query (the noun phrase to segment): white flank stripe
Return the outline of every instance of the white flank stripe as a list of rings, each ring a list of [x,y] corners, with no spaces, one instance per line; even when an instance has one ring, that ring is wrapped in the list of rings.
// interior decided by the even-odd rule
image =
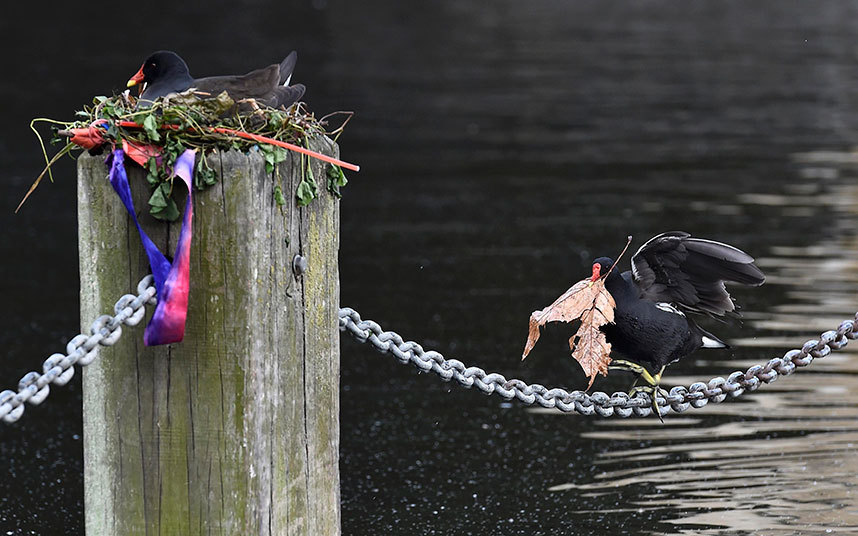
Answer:
[[[679,315],[685,317],[685,314],[681,311],[677,309],[670,304],[665,302],[657,302],[655,305],[657,308],[663,311]]]
[[[724,344],[707,336],[703,336],[702,339],[703,344],[703,348],[724,348],[725,346]]]

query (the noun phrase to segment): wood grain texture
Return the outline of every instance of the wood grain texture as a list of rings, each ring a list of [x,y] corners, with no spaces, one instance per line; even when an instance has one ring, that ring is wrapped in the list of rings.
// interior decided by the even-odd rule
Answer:
[[[179,344],[147,349],[142,342],[142,327],[126,328],[117,346],[101,349],[98,359],[84,370],[85,515],[87,535],[236,534],[339,534],[339,334],[337,329],[339,217],[338,201],[325,189],[325,164],[310,159],[321,195],[307,207],[297,208],[293,195],[301,178],[302,157],[294,154],[269,175],[260,154],[231,152],[209,156],[209,164],[222,175],[218,184],[194,196],[195,215],[191,259],[191,287],[185,340]],[[83,155],[78,162],[79,241],[81,281],[81,313],[84,324],[111,309],[116,298],[131,291],[149,268],[136,231],[107,181],[103,158]],[[179,226],[158,223],[147,214],[148,193],[142,169],[127,164],[138,214],[150,237],[169,255],[173,255]],[[308,271],[300,277],[293,273],[292,260],[297,253],[307,257]],[[336,156],[337,146],[322,138],[311,145],[316,150]],[[278,180],[289,202],[277,207],[272,192]]]

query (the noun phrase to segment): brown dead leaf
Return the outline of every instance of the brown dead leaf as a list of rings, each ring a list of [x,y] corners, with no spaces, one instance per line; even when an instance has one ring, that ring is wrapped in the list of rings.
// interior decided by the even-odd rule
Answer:
[[[597,374],[607,375],[610,358],[611,345],[607,341],[605,335],[599,328],[603,325],[613,321],[614,305],[609,293],[607,291],[599,294],[593,307],[581,316],[581,325],[575,335],[570,340],[570,347],[572,351],[572,355],[580,364],[589,379],[588,390],[592,385]],[[611,302],[607,307],[600,307],[598,303],[606,294]]]
[[[578,330],[569,342],[572,355],[581,365],[589,379],[588,390],[597,374],[607,375],[611,346],[599,328],[614,320],[615,300],[605,288],[604,279],[600,279],[594,282],[585,278],[574,285],[549,306],[539,311],[534,311],[530,317],[528,338],[522,356],[523,361],[533,348],[540,336],[540,328],[549,322],[572,322],[580,318],[581,324]]]

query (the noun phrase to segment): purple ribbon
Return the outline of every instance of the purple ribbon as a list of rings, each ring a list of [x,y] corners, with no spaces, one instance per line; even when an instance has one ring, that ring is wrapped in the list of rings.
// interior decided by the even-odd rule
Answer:
[[[169,262],[140,226],[133,204],[124,163],[125,152],[121,149],[115,149],[106,162],[110,167],[109,180],[136,225],[154,277],[158,302],[155,312],[144,332],[144,344],[148,346],[168,344],[182,341],[186,322],[189,288],[189,260],[192,229],[193,208],[192,201],[192,182],[195,152],[187,149],[174,163],[172,175],[181,178],[188,189],[188,195],[184,212],[182,225],[173,262]]]

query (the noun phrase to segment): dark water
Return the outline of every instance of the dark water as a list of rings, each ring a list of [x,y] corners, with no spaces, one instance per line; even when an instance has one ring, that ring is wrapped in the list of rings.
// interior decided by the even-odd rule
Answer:
[[[700,354],[671,368],[665,382],[689,384],[769,359],[838,324],[858,309],[858,153],[854,152],[858,71],[858,5],[851,2],[493,2],[456,1],[420,6],[402,2],[317,1],[313,3],[213,2],[202,12],[158,1],[137,8],[24,5],[21,14],[0,20],[0,43],[5,51],[0,90],[5,127],[0,137],[0,291],[4,297],[0,386],[7,389],[79,330],[73,167],[67,162],[53,185],[44,185],[18,217],[10,213],[42,165],[27,124],[33,116],[67,118],[93,95],[119,89],[149,51],[166,47],[181,51],[198,75],[241,71],[276,60],[293,47],[301,53],[295,79],[308,85],[307,101],[318,114],[345,108],[358,113],[341,140],[342,156],[363,165],[344,192],[341,259],[342,303],[400,333],[467,363],[541,384],[580,388],[584,378],[564,350],[565,330],[549,330],[525,364],[518,363],[530,311],[547,304],[587,271],[593,256],[618,253],[630,233],[637,244],[659,232],[676,228],[735,244],[756,256],[770,277],[764,288],[732,292],[744,306],[745,324],[707,325],[734,345],[730,352]],[[850,534],[858,532],[856,348],[834,354],[747,397],[664,420],[596,420],[536,410],[440,382],[346,339],[343,343],[341,457],[344,534]],[[79,378],[13,424],[0,428],[0,534],[79,534],[83,523]],[[599,390],[625,389],[626,377],[598,381]]]

